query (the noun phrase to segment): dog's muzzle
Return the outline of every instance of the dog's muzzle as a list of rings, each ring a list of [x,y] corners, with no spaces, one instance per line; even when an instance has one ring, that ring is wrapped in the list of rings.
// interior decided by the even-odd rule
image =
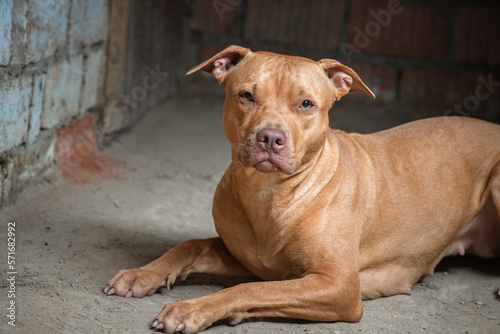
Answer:
[[[291,174],[294,172],[293,163],[293,154],[289,139],[283,131],[278,129],[264,128],[248,138],[238,153],[238,158],[241,164],[245,167],[253,167],[258,171],[263,173],[282,172],[286,174]]]

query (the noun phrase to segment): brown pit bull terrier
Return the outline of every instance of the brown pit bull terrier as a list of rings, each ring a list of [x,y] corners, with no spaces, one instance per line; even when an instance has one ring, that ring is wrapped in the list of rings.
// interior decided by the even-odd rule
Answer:
[[[194,333],[203,330],[219,319],[229,318],[233,325],[248,317],[285,317],[321,321],[359,321],[362,316],[362,300],[397,294],[410,294],[412,286],[423,275],[431,272],[442,258],[449,255],[469,253],[484,257],[500,256],[500,126],[475,119],[455,117],[442,117],[418,121],[370,135],[351,134],[329,128],[328,112],[333,103],[348,93],[359,92],[375,97],[351,68],[329,59],[316,62],[308,59],[265,52],[254,52],[238,46],[231,46],[191,70],[187,74],[200,70],[212,73],[225,88],[227,94],[223,115],[224,131],[231,145],[232,161],[216,190],[213,208],[213,216],[219,237],[205,240],[192,240],[181,243],[153,262],[137,269],[119,271],[108,283],[103,292],[128,297],[141,297],[153,293],[161,286],[170,287],[178,277],[198,272],[242,276],[256,276],[265,281],[241,284],[201,298],[167,304],[155,319],[153,328],[167,332]]]

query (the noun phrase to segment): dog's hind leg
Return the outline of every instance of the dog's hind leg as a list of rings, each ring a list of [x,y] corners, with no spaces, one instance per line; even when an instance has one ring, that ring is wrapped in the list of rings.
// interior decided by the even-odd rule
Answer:
[[[465,244],[466,252],[475,255],[486,258],[500,257],[500,162],[498,162],[491,172],[484,197],[486,201],[481,209],[466,228],[466,232],[461,236],[458,244]],[[500,298],[500,284],[495,292]],[[463,254],[463,246],[462,250],[459,254]]]
[[[497,226],[500,226],[500,161],[493,170],[490,183],[492,200],[494,206],[496,210],[496,218],[497,218],[496,222]],[[500,299],[500,284],[499,284],[496,290],[496,294]],[[500,235],[498,237],[500,240]]]

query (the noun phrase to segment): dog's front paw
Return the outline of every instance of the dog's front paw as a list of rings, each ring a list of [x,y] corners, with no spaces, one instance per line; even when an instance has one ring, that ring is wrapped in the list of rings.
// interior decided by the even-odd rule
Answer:
[[[212,313],[210,308],[204,307],[197,299],[177,302],[165,305],[165,306],[156,318],[152,325],[152,327],[158,330],[162,330],[167,333],[176,333],[180,332],[185,333],[196,333],[205,329],[219,319],[210,315]]]
[[[498,285],[496,289],[495,293],[498,299],[499,297],[500,299],[500,285]]]
[[[104,293],[111,295],[115,294],[121,296],[125,296],[126,298],[135,297],[143,297],[146,295],[152,295],[159,287],[167,285],[168,277],[163,277],[148,269],[138,268],[139,269],[121,270],[109,281],[104,289]]]

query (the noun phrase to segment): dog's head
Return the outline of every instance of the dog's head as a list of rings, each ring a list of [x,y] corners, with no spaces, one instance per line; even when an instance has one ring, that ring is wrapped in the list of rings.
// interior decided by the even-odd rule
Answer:
[[[203,63],[188,71],[187,75],[199,70],[212,73],[225,88],[226,92],[223,119],[223,125],[226,136],[231,144],[234,155],[244,167],[252,167],[261,173],[280,172],[290,175],[294,173],[305,163],[313,158],[324,145],[329,127],[328,112],[333,103],[348,93],[359,92],[375,97],[352,69],[334,60],[326,59],[317,62],[301,57],[288,56],[266,52],[252,52],[248,49],[237,46],[230,46]]]

